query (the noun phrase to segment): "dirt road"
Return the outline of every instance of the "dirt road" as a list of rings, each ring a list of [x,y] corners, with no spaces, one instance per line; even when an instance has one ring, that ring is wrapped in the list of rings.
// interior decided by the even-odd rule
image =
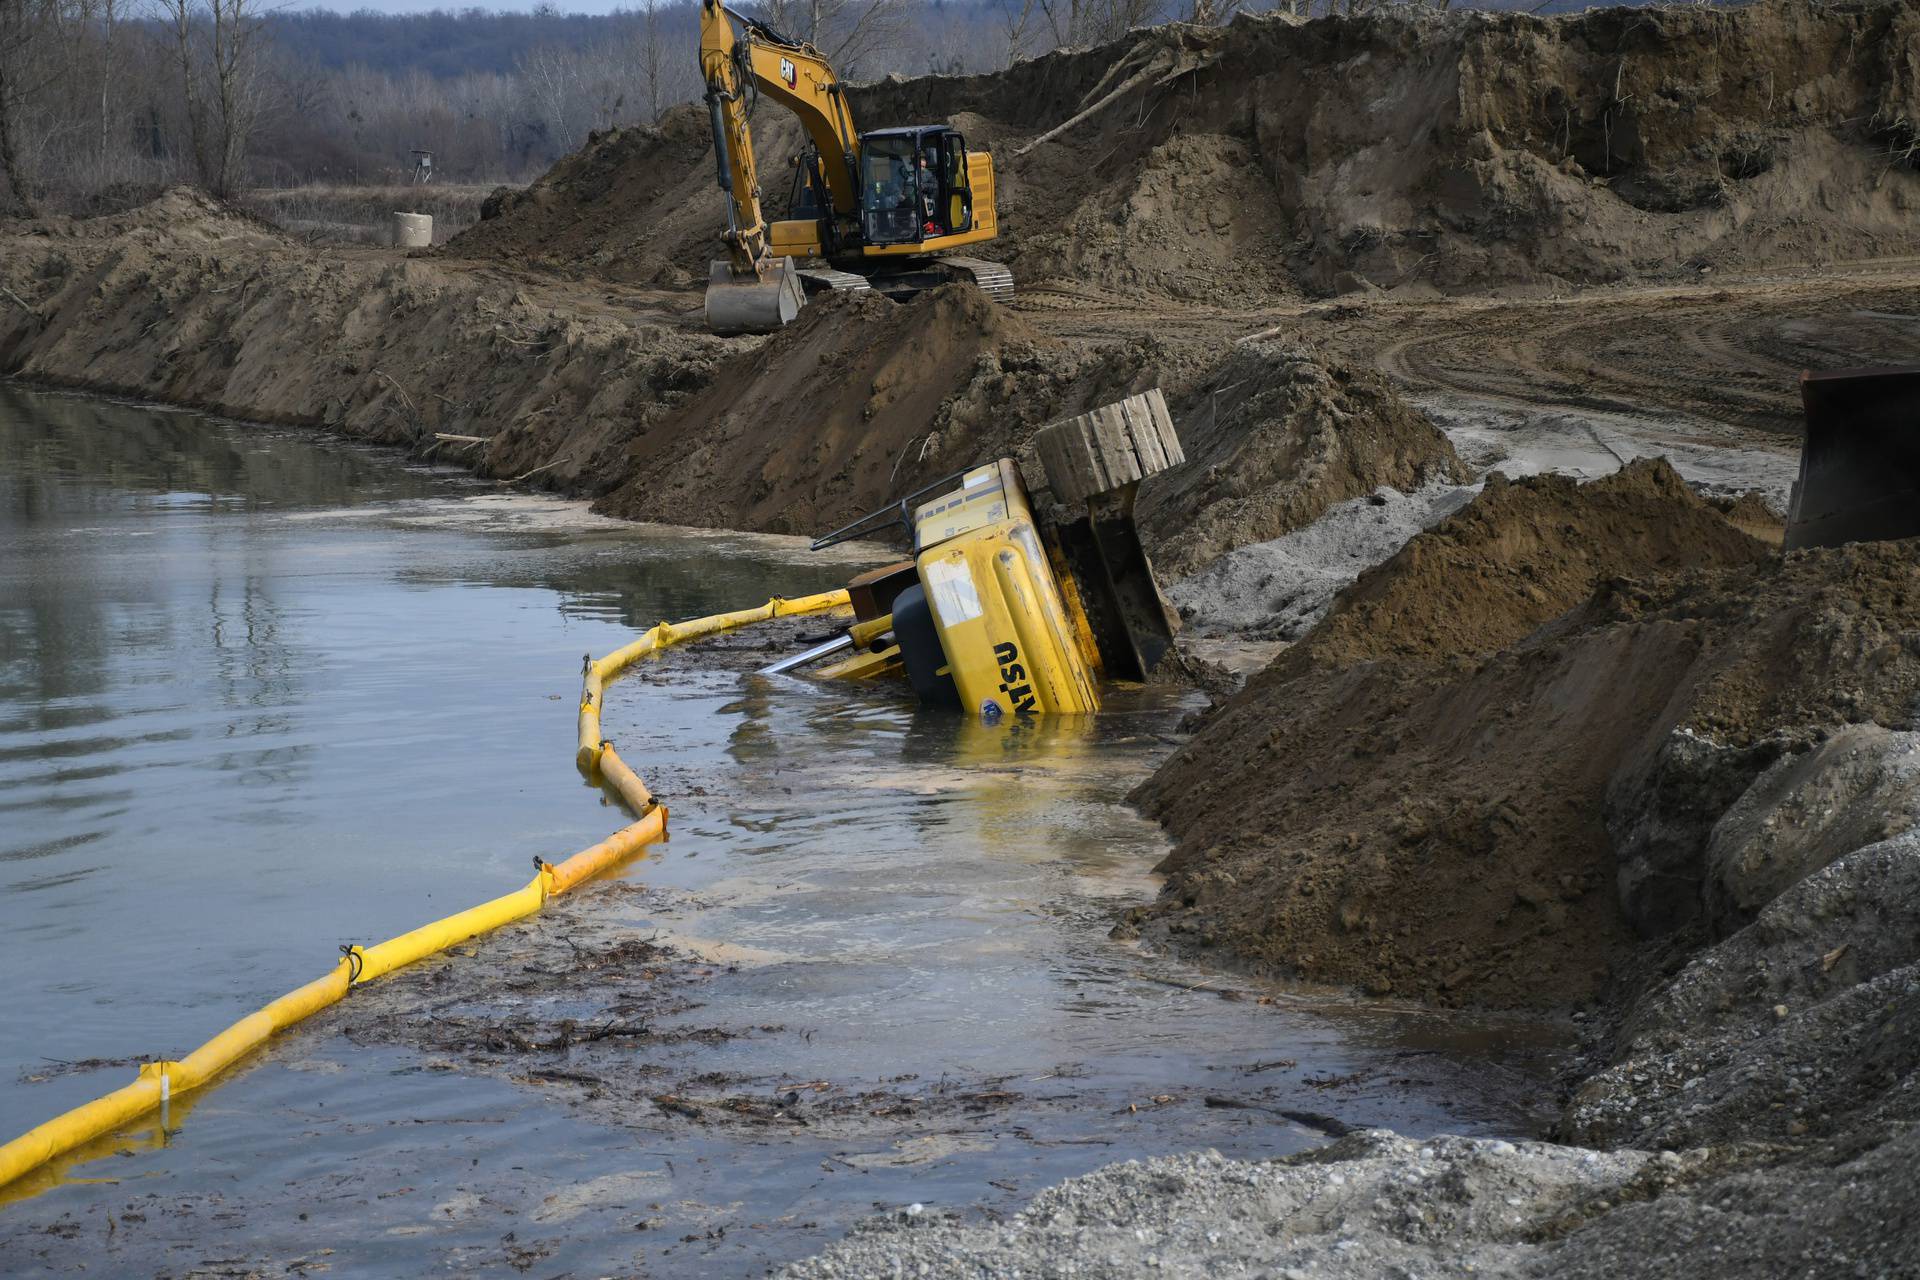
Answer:
[[[1013,308],[1043,332],[1065,340],[1107,341],[1153,335],[1168,341],[1227,343],[1270,332],[1320,343],[1352,361],[1374,364],[1416,398],[1451,398],[1531,412],[1570,410],[1730,426],[1765,444],[1798,437],[1798,376],[1804,370],[1920,361],[1920,260],[1896,259],[1677,286],[1595,288],[1536,298],[1490,296],[1437,299],[1347,298],[1245,309],[1134,300],[1086,287],[1043,284],[1025,290]]]

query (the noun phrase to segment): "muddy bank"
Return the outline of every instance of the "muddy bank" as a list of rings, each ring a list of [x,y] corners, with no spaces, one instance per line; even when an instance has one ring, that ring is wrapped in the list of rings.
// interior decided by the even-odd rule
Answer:
[[[875,294],[830,296],[808,307],[795,324],[718,369],[707,390],[630,444],[625,471],[633,478],[600,501],[599,510],[627,518],[662,520],[690,510],[708,511],[714,523],[775,532],[819,533],[850,521],[904,493],[993,457],[1015,454],[1038,427],[1054,418],[1104,404],[1155,384],[1160,372],[1151,362],[1126,358],[1124,349],[1075,347],[1044,336],[970,287],[949,286],[899,305]]]
[[[725,344],[628,300],[559,299],[506,276],[450,272],[386,252],[312,248],[251,217],[181,188],[129,214],[89,220],[58,219],[0,226],[0,280],[14,297],[0,313],[0,373],[37,381],[183,405],[253,420],[319,427],[467,465],[489,477],[528,477],[559,491],[593,491],[620,470],[624,441],[703,385]],[[470,438],[437,442],[436,432]]]
[[[871,295],[830,298],[808,309],[794,326],[718,371],[712,387],[631,446],[633,480],[601,501],[598,509],[617,516],[653,520],[709,505],[749,528],[796,532],[826,530],[879,507],[895,496],[995,456],[1027,457],[1031,436],[1043,424],[1157,386],[1168,392],[1189,462],[1142,489],[1140,524],[1164,577],[1178,578],[1229,550],[1310,524],[1333,504],[1384,486],[1410,489],[1467,475],[1441,431],[1378,376],[1296,342],[1273,340],[1234,348],[1222,360],[1202,348],[1151,341],[1075,345],[1052,339],[968,289],[950,286],[901,306]]]
[[[1554,478],[1490,483],[1479,498],[1347,588],[1324,621],[1214,713],[1137,796],[1177,837],[1166,890],[1134,925],[1225,958],[1397,994],[1496,1003],[1630,998],[1644,940],[1739,928],[1780,891],[1832,858],[1899,828],[1910,811],[1898,734],[1911,729],[1920,687],[1920,543],[1869,544],[1781,556],[1731,524],[1655,462],[1582,487]],[[1817,816],[1854,805],[1848,822]]]
[[[656,292],[570,289],[532,276],[374,251],[317,250],[184,189],[122,217],[6,225],[0,280],[14,297],[0,315],[0,374],[208,409],[246,419],[317,426],[470,467],[486,476],[601,498],[600,511],[629,518],[764,532],[819,533],[881,506],[912,488],[996,456],[1019,455],[1039,425],[1156,385],[1165,389],[1189,438],[1190,465],[1147,499],[1146,535],[1174,574],[1311,521],[1330,505],[1385,485],[1405,487],[1464,475],[1442,433],[1379,377],[1296,341],[1275,339],[1229,348],[1145,337],[1097,342],[1058,340],[965,288],[942,289],[900,305],[872,295],[833,297],[808,308],[796,325],[767,339],[718,340]]]
[[[1596,996],[1633,941],[1611,890],[1615,869],[1603,805],[1609,780],[1625,759],[1674,726],[1674,693],[1705,678],[1691,669],[1701,650],[1693,621],[1656,629],[1636,647],[1603,602],[1666,570],[1760,565],[1768,550],[1689,492],[1663,463],[1641,463],[1585,487],[1557,477],[1490,481],[1479,497],[1344,590],[1326,619],[1218,710],[1137,796],[1176,836],[1166,891],[1135,924],[1215,954],[1390,994],[1544,1004]],[[1609,583],[1584,612],[1532,634]]]
[[[1303,22],[1244,14],[1227,28],[1155,27],[1099,49],[1047,55],[994,75],[922,78],[856,87],[849,100],[864,127],[945,120],[994,153],[1004,233],[989,250],[1029,283],[1059,280],[1172,299],[1248,301],[1294,293],[1445,290],[1698,277],[1704,271],[1913,253],[1920,178],[1910,159],[1920,88],[1909,52],[1920,30],[1911,2],[1816,5],[1787,1],[1725,10],[1606,9],[1565,17],[1401,12]],[[494,216],[447,247],[450,256],[539,262],[557,271],[677,287],[701,280],[723,217],[699,109],[673,111],[658,129],[609,132],[524,192],[503,192],[488,208]],[[771,157],[797,149],[796,129],[776,112],[761,144]]]

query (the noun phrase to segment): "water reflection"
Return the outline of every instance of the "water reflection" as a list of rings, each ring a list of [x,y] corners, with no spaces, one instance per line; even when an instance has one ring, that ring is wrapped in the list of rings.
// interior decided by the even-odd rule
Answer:
[[[133,509],[199,511],[217,508],[248,510],[288,506],[337,506],[448,493],[450,479],[395,466],[389,457],[301,432],[221,422],[197,413],[56,393],[0,382],[0,473],[10,488],[4,517],[17,528],[42,524],[74,529],[80,516]]]
[[[0,926],[9,982],[0,992],[0,1081],[41,1059],[180,1050],[325,967],[336,941],[378,938],[411,926],[440,903],[467,904],[522,880],[529,855],[562,856],[606,834],[607,814],[580,801],[567,711],[580,655],[625,641],[628,621],[689,614],[825,584],[841,571],[750,540],[705,546],[586,518],[574,507],[496,493],[495,487],[310,434],[0,385]],[[91,1095],[93,1082],[59,1078],[27,1090],[0,1087],[0,1127],[14,1132]]]

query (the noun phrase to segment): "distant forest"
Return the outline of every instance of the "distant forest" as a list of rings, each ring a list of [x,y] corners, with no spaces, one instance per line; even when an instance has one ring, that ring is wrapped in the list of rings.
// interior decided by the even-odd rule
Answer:
[[[699,96],[697,10],[691,0],[659,0],[607,15],[567,14],[548,4],[523,13],[469,8],[408,15],[278,10],[264,0],[0,0],[0,210],[105,208],[172,182],[195,181],[223,195],[258,186],[385,184],[410,180],[416,150],[431,151],[436,182],[525,182],[581,144],[592,129],[653,122],[666,107]],[[1243,8],[1354,12],[1409,0],[756,0],[739,8],[823,49],[850,79],[994,70],[1058,47],[1093,45],[1159,20],[1223,23]],[[1494,0],[1480,7],[1579,8],[1579,0],[1552,0],[1545,6]]]

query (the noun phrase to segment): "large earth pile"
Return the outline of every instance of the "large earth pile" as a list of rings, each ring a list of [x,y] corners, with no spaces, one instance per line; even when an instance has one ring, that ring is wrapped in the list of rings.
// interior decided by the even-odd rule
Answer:
[[[718,230],[726,221],[715,177],[707,112],[699,104],[683,104],[664,113],[658,127],[614,129],[592,135],[586,147],[561,159],[546,175],[524,190],[498,188],[482,207],[482,219],[440,250],[454,258],[508,260],[571,276],[586,275],[617,282],[673,288],[705,283],[708,260],[719,255]],[[769,157],[791,153],[801,137],[790,115],[763,110],[755,117],[756,141]]]
[[[995,156],[1004,233],[992,250],[1026,280],[1076,279],[1120,291],[1201,300],[1249,300],[1278,292],[1535,284],[1694,276],[1703,268],[1911,253],[1919,246],[1920,8],[1911,0],[1833,5],[1777,0],[1739,8],[1605,9],[1559,18],[1395,8],[1356,18],[1241,17],[1225,30],[1172,26],[1134,32],[1117,45],[1038,58],[993,75],[895,80],[854,89],[850,102],[865,127],[948,120]],[[700,280],[724,221],[703,114],[693,105],[670,112],[660,129],[607,133],[446,248],[453,255],[513,259],[615,279],[675,286]],[[768,108],[756,123],[773,205],[782,203],[776,175],[800,139],[789,117]]]
[[[0,282],[12,296],[0,314],[0,374],[205,408],[248,419],[316,426],[465,463],[486,476],[537,479],[556,488],[595,491],[622,474],[625,441],[685,400],[733,349],[722,339],[672,324],[565,304],[534,283],[522,288],[421,260],[347,258],[294,241],[259,219],[179,188],[137,211],[87,220],[58,218],[0,228]]]
[[[716,369],[707,390],[638,431],[620,468],[630,479],[600,502],[601,511],[630,518],[816,534],[846,523],[920,486],[995,457],[1024,455],[1033,431],[1045,423],[1157,385],[1168,391],[1190,460],[1144,488],[1141,523],[1163,577],[1180,576],[1228,550],[1309,524],[1333,504],[1385,485],[1411,489],[1434,478],[1463,479],[1462,468],[1442,433],[1376,374],[1356,370],[1311,350],[1269,343],[1241,346],[1210,367],[1185,350],[1150,342],[1078,347],[1046,338],[972,289],[952,285],[898,305],[872,294],[830,296],[807,308],[796,323]]]
[[[1350,587],[1321,626],[1228,701],[1139,793],[1177,838],[1164,894],[1134,922],[1243,961],[1379,992],[1498,1003],[1549,1003],[1598,997],[1641,948],[1636,937],[1738,927],[1786,884],[1884,830],[1838,831],[1709,851],[1719,822],[1743,802],[1752,828],[1834,807],[1835,777],[1821,757],[1820,786],[1777,775],[1743,801],[1769,769],[1814,750],[1850,723],[1908,726],[1920,685],[1920,543],[1876,544],[1777,557],[1692,495],[1660,461],[1582,487],[1549,477],[1501,483]],[[1828,750],[1852,771],[1843,790],[1888,830],[1907,804],[1896,747],[1877,741]]]
[[[1071,375],[1073,357],[973,290],[952,285],[898,305],[874,294],[832,295],[803,311],[798,321],[720,368],[708,390],[636,438],[630,447],[630,480],[600,503],[602,511],[625,517],[807,534],[822,533],[882,505],[894,496],[1010,447],[1023,418],[1029,432],[1054,404],[1055,394],[1011,395],[998,416],[969,413],[973,383],[1001,375],[1004,361]]]

